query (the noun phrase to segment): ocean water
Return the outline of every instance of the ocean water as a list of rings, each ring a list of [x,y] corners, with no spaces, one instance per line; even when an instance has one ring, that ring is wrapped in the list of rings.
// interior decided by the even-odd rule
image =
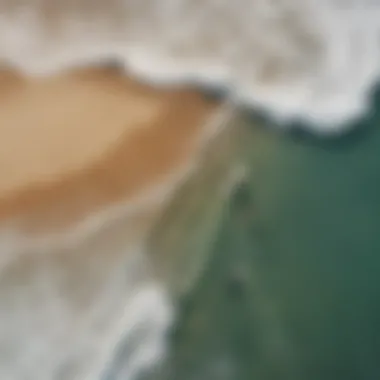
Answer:
[[[201,278],[191,294],[183,299],[181,320],[173,337],[172,370],[166,379],[205,380],[247,380],[257,378],[263,380],[310,380],[376,379],[380,377],[380,367],[378,359],[380,352],[379,307],[380,239],[379,235],[380,215],[380,100],[379,91],[372,96],[372,108],[366,119],[349,134],[333,139],[316,139],[314,135],[302,133],[280,135],[251,121],[243,124],[246,129],[245,144],[250,171],[247,181],[237,188],[231,198],[210,253],[211,259]]]
[[[379,75],[380,6],[374,1],[335,0],[221,1],[203,0],[190,13],[187,1],[172,1],[148,3],[144,11],[149,20],[159,20],[161,24],[139,30],[133,48],[125,50],[125,44],[116,44],[109,50],[106,42],[79,52],[81,45],[71,48],[72,39],[63,54],[52,55],[53,66],[65,65],[74,57],[81,61],[111,53],[126,59],[129,72],[153,84],[166,85],[195,83],[202,88],[226,89],[224,97],[240,113],[244,107],[264,114],[266,130],[250,137],[248,130],[258,125],[255,119],[245,123],[247,138],[242,144],[242,152],[247,152],[248,187],[227,203],[215,197],[216,204],[208,201],[216,194],[206,192],[198,212],[177,243],[189,253],[189,233],[205,215],[211,215],[197,239],[201,241],[196,247],[209,260],[201,260],[202,275],[194,275],[192,265],[180,266],[191,285],[174,278],[187,291],[174,343],[168,378],[178,379],[243,380],[256,377],[262,379],[378,379],[376,320],[377,279],[378,215],[378,132],[367,133],[368,124],[378,125],[372,92]],[[340,134],[351,129],[365,130],[343,138],[341,143],[323,141],[282,133],[282,129],[295,127],[316,134]],[[116,378],[117,360],[104,375],[108,379]],[[211,37],[218,41],[212,48],[203,42]],[[84,37],[81,42],[94,43]]]
[[[379,5],[374,1],[278,1],[234,2],[232,14],[238,20],[248,20],[242,35],[234,37],[232,63],[211,83],[227,87],[226,99],[237,107],[248,104],[251,114],[245,121],[234,120],[236,129],[244,128],[240,152],[248,172],[247,179],[227,201],[215,208],[214,197],[205,188],[202,205],[191,216],[190,221],[175,215],[164,228],[179,221],[185,226],[171,248],[177,255],[179,278],[173,278],[175,288],[183,286],[187,292],[180,292],[180,316],[172,338],[171,353],[161,380],[249,380],[255,378],[262,380],[374,379],[380,377],[378,320],[379,227],[379,132],[378,97],[375,92],[379,71]],[[214,55],[210,66],[185,66],[185,74],[181,73],[179,57],[171,56],[167,67],[176,67],[174,81],[206,83],[202,76],[223,61],[223,56]],[[167,74],[152,71],[148,76],[150,81],[165,82]],[[198,261],[194,267],[201,272],[194,276],[192,261],[200,259],[192,250],[203,255],[200,269]],[[274,64],[278,74],[268,79],[264,72],[272,69]],[[317,40],[307,47],[310,35]],[[186,261],[181,253],[194,255]],[[260,120],[251,116],[259,113],[264,118]],[[192,284],[187,284],[189,271]],[[136,74],[144,78],[144,71]],[[287,28],[281,23],[288,20]],[[284,126],[291,130],[283,133]]]

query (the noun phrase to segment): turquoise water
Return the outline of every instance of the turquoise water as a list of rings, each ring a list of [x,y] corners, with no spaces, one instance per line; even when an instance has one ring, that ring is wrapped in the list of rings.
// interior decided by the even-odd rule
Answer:
[[[182,319],[174,336],[173,369],[171,380],[242,380],[249,379],[272,380],[380,379],[380,221],[380,111],[371,113],[352,134],[332,140],[319,140],[302,134],[284,135],[263,129],[258,133],[265,136],[258,147],[255,135],[259,132],[246,126],[248,148],[247,159],[252,171],[247,182],[237,189],[226,212],[212,251],[212,259],[194,291],[183,302]],[[259,152],[269,146],[268,152],[264,155]],[[379,96],[374,103],[380,104]]]

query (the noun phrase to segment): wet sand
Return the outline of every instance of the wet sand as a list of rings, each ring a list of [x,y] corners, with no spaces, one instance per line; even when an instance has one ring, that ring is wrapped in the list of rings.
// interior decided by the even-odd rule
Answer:
[[[150,191],[178,172],[191,160],[201,136],[207,119],[216,108],[216,104],[189,90],[161,91],[144,86],[126,78],[122,78],[113,70],[87,70],[62,77],[38,82],[24,80],[9,73],[1,73],[0,78],[0,188],[0,220],[8,221],[17,217],[23,228],[40,231],[63,228],[91,213],[98,211],[118,202],[127,201]]]
[[[167,285],[155,275],[155,266],[160,260],[151,261],[146,250],[146,241],[171,195],[192,167],[207,134],[210,118],[218,109],[218,105],[189,90],[159,91],[134,82],[111,70],[89,70],[43,81],[28,81],[5,71],[0,77],[0,377],[12,380],[69,380],[99,377],[106,368],[117,369],[130,380],[136,365],[148,366],[164,353],[165,331],[171,323],[172,317]],[[141,356],[125,358],[121,365],[112,363],[115,347],[129,337],[141,323],[141,329],[132,341],[144,346]]]

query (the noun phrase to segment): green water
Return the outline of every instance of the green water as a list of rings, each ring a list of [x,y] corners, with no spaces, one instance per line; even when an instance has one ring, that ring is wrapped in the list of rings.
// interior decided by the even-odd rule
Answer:
[[[339,139],[318,140],[309,136],[281,135],[268,130],[245,126],[245,146],[249,148],[245,157],[250,171],[247,182],[242,184],[232,195],[219,224],[217,236],[210,250],[210,259],[206,268],[193,290],[183,301],[181,320],[173,337],[174,346],[172,358],[170,380],[241,380],[249,379],[270,380],[319,380],[380,379],[380,114],[377,110],[362,122],[357,131]]]

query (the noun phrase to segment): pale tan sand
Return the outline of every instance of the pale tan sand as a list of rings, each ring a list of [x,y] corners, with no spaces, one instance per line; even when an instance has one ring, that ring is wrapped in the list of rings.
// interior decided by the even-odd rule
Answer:
[[[216,108],[215,104],[192,91],[159,91],[136,83],[129,79],[122,79],[112,71],[93,70],[39,82],[23,81],[3,72],[0,78],[0,218],[4,220],[14,216],[25,215],[32,217],[29,227],[42,229],[71,223],[74,219],[83,218],[86,213],[102,209],[113,203],[128,199],[144,192],[160,183],[191,159],[207,119]]]
[[[0,376],[9,380],[71,380],[96,379],[114,353],[113,349],[123,334],[135,331],[136,324],[147,323],[152,329],[142,333],[147,341],[135,358],[125,361],[124,374],[130,379],[137,366],[144,366],[158,359],[165,351],[164,333],[171,322],[172,312],[165,282],[156,277],[145,248],[146,239],[165,205],[166,200],[198,155],[200,143],[207,129],[209,118],[219,109],[216,104],[191,91],[159,91],[146,87],[106,70],[89,70],[83,72],[43,81],[27,81],[5,72],[0,75]],[[85,221],[91,228],[83,228]]]

